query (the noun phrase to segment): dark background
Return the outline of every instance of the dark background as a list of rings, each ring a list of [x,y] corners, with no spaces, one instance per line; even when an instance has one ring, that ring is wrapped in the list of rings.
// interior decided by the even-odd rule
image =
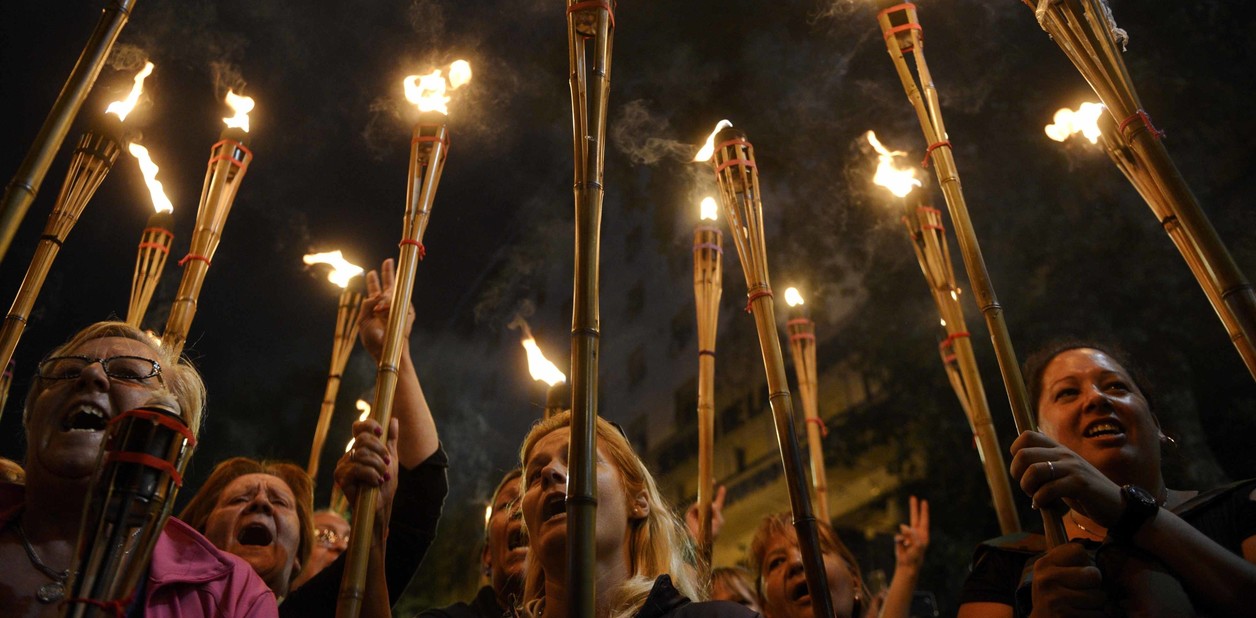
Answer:
[[[363,266],[396,255],[412,110],[401,97],[400,78],[466,57],[476,77],[451,103],[452,146],[416,281],[415,357],[453,466],[446,523],[409,603],[416,607],[469,595],[474,585],[478,518],[498,471],[506,468],[544,396],[525,376],[523,355],[506,323],[524,307],[544,348],[564,354],[570,314],[571,164],[565,21],[559,1],[313,3],[142,0],[70,135],[0,269],[0,293],[14,295],[63,177],[73,140],[109,102],[122,97],[144,56],[158,65],[127,125],[141,130],[176,210],[175,257],[185,254],[209,147],[218,136],[227,86],[257,98],[251,143],[256,156],[240,191],[202,294],[188,347],[210,387],[209,416],[186,496],[220,458],[240,454],[305,461],[327,369],[337,290],[299,261],[303,253],[339,248]],[[773,273],[809,280],[817,322],[850,357],[890,385],[890,414],[850,419],[845,435],[852,457],[874,443],[927,454],[925,477],[906,488],[934,502],[934,540],[922,586],[951,606],[972,544],[997,532],[968,432],[935,358],[936,319],[889,199],[869,182],[875,159],[861,137],[868,128],[918,162],[924,142],[882,44],[872,1],[701,1],[619,3],[615,40],[607,172],[608,208],[639,209],[657,243],[676,249],[659,284],[688,295],[688,237],[697,171],[684,161],[718,118],[730,118],[754,140],[765,187]],[[1054,143],[1041,133],[1056,109],[1096,97],[1019,1],[920,2],[930,60],[976,229],[1021,356],[1049,338],[1090,334],[1120,342],[1147,365],[1160,389],[1160,418],[1184,445],[1165,466],[1174,485],[1203,487],[1256,473],[1247,447],[1256,428],[1256,388],[1193,279],[1143,203],[1101,152],[1083,142]],[[1251,11],[1245,3],[1204,0],[1193,2],[1113,2],[1116,19],[1133,37],[1125,60],[1178,165],[1245,273],[1256,271],[1253,152]],[[90,322],[125,312],[137,238],[151,209],[138,169],[124,153],[73,231],[53,268],[16,354],[17,376],[0,428],[0,455],[21,459],[20,403],[34,364],[44,352]],[[99,2],[53,2],[0,6],[0,174],[15,172],[99,15]],[[373,364],[359,348],[351,361],[324,462],[320,496],[351,417],[351,402],[370,388]],[[980,316],[967,308],[1003,442],[1013,431]],[[146,324],[163,325],[180,271],[169,265]],[[739,293],[738,268],[729,261],[726,296]]]

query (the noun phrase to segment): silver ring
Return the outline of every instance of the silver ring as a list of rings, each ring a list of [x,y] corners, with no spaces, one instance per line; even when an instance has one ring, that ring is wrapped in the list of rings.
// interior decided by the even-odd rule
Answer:
[[[1047,461],[1048,466],[1051,477],[1048,482],[1056,480],[1056,475],[1053,461]]]

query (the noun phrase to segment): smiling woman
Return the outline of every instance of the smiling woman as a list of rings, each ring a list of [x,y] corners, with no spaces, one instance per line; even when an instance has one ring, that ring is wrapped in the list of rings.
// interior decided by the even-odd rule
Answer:
[[[973,569],[964,588],[959,615],[963,618],[1008,617],[1015,615],[1073,615],[1117,609],[1133,613],[1151,607],[1174,614],[1250,615],[1249,593],[1256,585],[1256,479],[1206,492],[1169,490],[1161,473],[1161,446],[1169,442],[1152,407],[1145,382],[1137,377],[1121,354],[1099,344],[1071,342],[1052,346],[1028,359],[1026,373],[1041,432],[1025,432],[1012,445],[1011,475],[1039,507],[1066,510],[1065,525],[1072,542],[1045,551],[1039,535],[1015,535],[983,543],[974,556]],[[1022,572],[1032,572],[1026,584]]]

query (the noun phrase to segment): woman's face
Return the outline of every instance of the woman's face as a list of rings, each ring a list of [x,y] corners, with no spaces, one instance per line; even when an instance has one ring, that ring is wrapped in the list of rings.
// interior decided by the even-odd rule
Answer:
[[[763,612],[766,618],[813,618],[811,598],[804,574],[801,554],[795,532],[789,529],[786,533],[774,536],[767,545],[762,564],[762,586],[764,597]],[[854,580],[851,567],[837,554],[825,551],[823,556],[830,595],[836,616],[840,618],[852,618],[854,606],[854,595],[858,585]]]
[[[1038,405],[1039,426],[1044,433],[1076,453],[1111,478],[1130,483],[1129,471],[1159,470],[1160,459],[1159,444],[1160,431],[1146,400],[1125,369],[1109,356],[1098,350],[1083,348],[1066,351],[1056,356],[1044,369]]]
[[[66,379],[40,379],[42,388],[33,401],[26,424],[29,451],[27,466],[64,479],[88,478],[94,471],[107,423],[121,414],[148,403],[164,387],[158,377],[133,380],[109,377],[100,362],[84,366],[78,377]],[[124,337],[104,337],[90,340],[60,354],[104,359],[119,356],[133,356],[156,360],[157,353],[145,343]]]
[[[520,490],[520,483],[517,477],[502,486],[495,497],[488,524],[487,541],[485,552],[485,566],[490,568],[493,588],[500,594],[504,591],[518,592],[523,582],[524,565],[528,550],[527,536],[523,531],[519,502]]]
[[[536,442],[524,463],[526,485],[522,501],[524,517],[529,536],[530,549],[549,573],[559,578],[565,571],[566,536],[566,519],[565,500],[567,496],[569,429],[565,427],[554,430]],[[599,440],[596,456],[597,480],[597,531],[596,550],[599,561],[619,551],[627,561],[627,538],[630,515],[628,501],[619,470],[606,456]],[[644,498],[640,497],[634,504],[637,510],[631,518],[644,518],[648,512],[648,505],[643,506]]]
[[[237,477],[224,488],[208,517],[205,526],[205,536],[218,548],[241,557],[251,565],[277,596],[286,596],[293,571],[297,566],[300,537],[300,522],[294,493],[283,479],[269,474],[253,473]]]

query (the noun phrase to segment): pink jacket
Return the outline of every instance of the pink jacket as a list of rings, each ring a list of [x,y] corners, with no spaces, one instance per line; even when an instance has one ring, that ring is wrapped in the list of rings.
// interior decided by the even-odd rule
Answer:
[[[246,561],[215,548],[205,537],[177,518],[170,517],[156,543],[143,591],[144,599],[142,615],[148,618],[278,618],[277,602],[272,592]],[[0,482],[0,530],[21,512],[24,502],[24,486]]]

